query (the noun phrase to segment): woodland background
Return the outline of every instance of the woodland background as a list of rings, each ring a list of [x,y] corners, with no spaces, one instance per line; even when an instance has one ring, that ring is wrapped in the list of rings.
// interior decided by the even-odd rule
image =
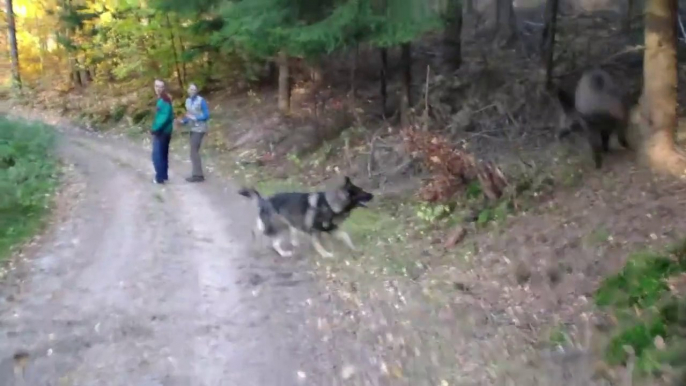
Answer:
[[[388,359],[390,375],[416,386],[428,379],[463,384],[494,384],[507,378],[518,384],[621,384],[658,382],[684,384],[686,314],[683,298],[686,268],[684,184],[672,177],[685,169],[679,149],[685,135],[677,120],[684,94],[669,94],[685,74],[681,59],[686,32],[674,0],[598,0],[481,0],[159,0],[8,0],[0,21],[11,33],[0,35],[3,62],[0,94],[15,110],[66,117],[88,130],[125,134],[133,140],[145,141],[154,107],[153,79],[165,79],[180,115],[188,83],[196,83],[209,102],[213,123],[205,151],[212,157],[214,171],[257,184],[269,192],[292,186],[313,188],[341,170],[379,193],[381,205],[352,219],[352,234],[365,241],[363,254],[354,260],[318,262],[322,279],[355,317],[337,319],[338,327],[353,329],[370,342],[381,333],[365,329],[381,320],[399,321],[378,327],[402,340],[375,343]],[[603,170],[594,170],[584,137],[557,138],[564,123],[553,91],[557,86],[571,91],[583,70],[599,65],[613,74],[635,105],[644,94],[644,116],[663,111],[666,120],[640,120],[640,108],[632,111],[632,151],[622,151],[614,144]],[[18,155],[11,137],[0,150],[0,167],[10,171]],[[13,9],[17,44],[16,55],[12,55],[12,31],[8,9]],[[19,178],[6,171],[6,189]],[[35,202],[28,200],[22,210],[30,211]]]

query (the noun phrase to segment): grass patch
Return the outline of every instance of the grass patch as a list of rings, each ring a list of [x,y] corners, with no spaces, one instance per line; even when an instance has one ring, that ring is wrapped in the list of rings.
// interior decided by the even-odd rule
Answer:
[[[0,262],[10,255],[12,247],[25,241],[37,232],[50,205],[52,195],[57,183],[57,160],[53,152],[55,138],[54,132],[45,125],[12,120],[0,115]]]
[[[641,375],[652,375],[660,372],[664,364],[675,362],[686,371],[686,347],[684,343],[686,336],[686,300],[684,292],[686,285],[678,283],[686,278],[686,239],[673,247],[663,252],[647,252],[637,253],[631,256],[623,269],[617,274],[605,279],[595,294],[596,304],[609,310],[619,322],[618,329],[611,338],[605,352],[608,363],[615,365],[624,363],[629,358],[624,346],[631,346],[636,354],[636,368]]]

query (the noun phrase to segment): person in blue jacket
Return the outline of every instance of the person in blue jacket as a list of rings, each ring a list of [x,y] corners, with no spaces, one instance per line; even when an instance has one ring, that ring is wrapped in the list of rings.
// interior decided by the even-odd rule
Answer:
[[[190,84],[188,90],[189,97],[185,101],[186,115],[178,121],[185,125],[190,124],[190,156],[192,167],[192,172],[190,177],[185,179],[189,182],[199,182],[204,181],[204,176],[200,154],[200,149],[203,138],[207,132],[208,126],[208,121],[210,117],[209,110],[206,100],[198,94],[198,87],[194,84]]]
[[[152,138],[152,161],[155,171],[154,183],[163,184],[168,180],[168,161],[169,147],[172,135],[174,118],[172,103],[171,98],[165,89],[165,83],[161,80],[157,79],[154,83],[154,89],[157,96],[156,112],[154,118],[151,130]]]

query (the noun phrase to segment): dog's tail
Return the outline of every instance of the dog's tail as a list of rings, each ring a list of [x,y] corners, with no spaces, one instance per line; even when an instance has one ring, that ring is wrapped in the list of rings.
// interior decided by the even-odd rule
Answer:
[[[258,191],[252,188],[242,187],[244,188],[239,189],[238,194],[248,198],[253,199],[257,201],[261,201],[262,197]]]

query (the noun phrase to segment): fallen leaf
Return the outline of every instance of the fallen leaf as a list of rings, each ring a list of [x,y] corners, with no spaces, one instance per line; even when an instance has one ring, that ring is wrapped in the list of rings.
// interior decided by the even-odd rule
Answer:
[[[445,242],[444,245],[445,248],[449,248],[453,247],[463,240],[466,235],[466,229],[461,226],[457,226],[449,235],[449,236]]]

